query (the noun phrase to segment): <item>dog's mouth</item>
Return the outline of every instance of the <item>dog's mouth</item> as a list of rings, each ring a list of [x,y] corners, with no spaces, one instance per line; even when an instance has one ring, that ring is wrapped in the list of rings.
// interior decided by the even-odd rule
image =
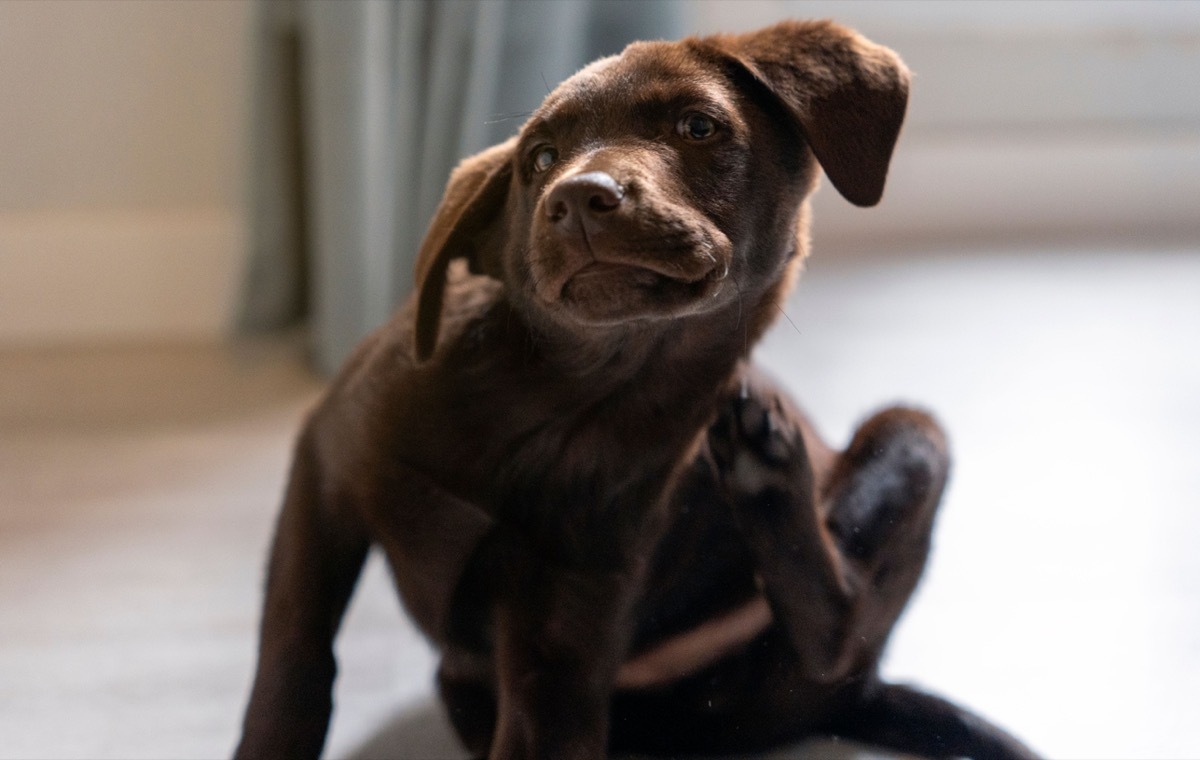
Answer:
[[[609,280],[621,280],[634,287],[657,288],[671,282],[686,282],[668,276],[647,267],[637,265],[596,261],[585,265],[569,278],[563,289],[564,295],[574,287],[586,288],[598,282],[602,285]]]
[[[728,274],[728,265],[714,258],[710,267],[697,273],[679,273],[663,271],[664,267],[626,261],[592,261],[583,265],[565,280],[559,293],[559,302],[579,318],[592,323],[616,323],[638,318],[679,315],[698,303],[702,303],[718,294]]]
[[[551,219],[539,206],[528,255],[530,283],[538,301],[565,320],[596,325],[612,325],[641,320],[668,318],[703,311],[717,304],[734,259],[732,241],[712,222],[695,210],[661,200],[647,201],[648,192],[643,186],[640,199],[631,191],[616,210],[576,212],[577,223],[573,225]]]
[[[710,280],[718,280],[723,278],[727,272],[724,267],[719,267],[714,264],[711,268],[697,273],[689,273],[665,271],[664,267],[642,262],[595,260],[582,266],[567,280],[564,289],[572,283],[586,283],[593,281],[618,280],[635,287],[658,288],[671,284],[690,286]]]

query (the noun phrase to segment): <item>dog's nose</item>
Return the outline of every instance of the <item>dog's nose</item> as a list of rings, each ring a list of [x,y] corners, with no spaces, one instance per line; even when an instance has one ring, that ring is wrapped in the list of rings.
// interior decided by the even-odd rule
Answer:
[[[547,197],[546,206],[547,216],[552,223],[564,223],[573,215],[579,220],[612,211],[619,207],[624,196],[624,189],[613,177],[603,171],[593,171],[572,176],[558,182]]]

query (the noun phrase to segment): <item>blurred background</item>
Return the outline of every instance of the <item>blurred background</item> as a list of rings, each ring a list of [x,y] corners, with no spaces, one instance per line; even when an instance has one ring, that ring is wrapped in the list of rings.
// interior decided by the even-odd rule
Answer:
[[[857,210],[827,186],[815,200],[814,257],[784,319],[759,350],[759,359],[787,383],[834,441],[843,442],[868,410],[897,398],[934,409],[950,431],[957,461],[928,575],[896,633],[884,670],[975,706],[1052,757],[1189,758],[1200,756],[1200,730],[1193,719],[1200,682],[1200,154],[1200,2],[1173,0],[986,2],[739,0],[361,0],[0,0],[0,737],[0,757],[218,757],[232,750],[251,673],[263,560],[294,434],[306,409],[355,342],[409,294],[413,255],[451,167],[461,158],[514,132],[547,91],[584,63],[636,39],[750,29],[784,17],[831,17],[898,51],[916,74],[908,116],[881,206]],[[329,749],[331,756],[461,757],[429,699],[432,657],[397,609],[384,567],[371,563],[339,648],[343,671]]]

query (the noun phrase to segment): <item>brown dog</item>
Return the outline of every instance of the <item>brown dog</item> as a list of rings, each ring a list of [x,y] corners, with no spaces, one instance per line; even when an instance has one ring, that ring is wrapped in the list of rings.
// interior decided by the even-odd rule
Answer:
[[[812,735],[841,735],[916,754],[986,758],[1033,758],[1018,741],[945,701],[878,680],[880,653],[921,572],[948,465],[942,432],[926,414],[896,408],[869,419],[842,454],[826,447],[782,393],[747,367],[748,352],[778,311],[807,251],[808,202],[821,166],[842,195],[860,206],[877,203],[906,106],[909,74],[894,53],[831,23],[783,23],[754,34],[638,44],[586,68],[551,93],[516,138],[467,160],[456,170],[419,255],[419,296],[361,346],[311,417],[300,439],[270,562],[258,670],[237,756],[299,758],[319,755],[327,728],[335,669],[332,642],[370,545],[383,549],[411,617],[443,654],[438,681],[453,724],[470,750],[495,758],[601,758],[610,750],[669,754],[747,752]]]

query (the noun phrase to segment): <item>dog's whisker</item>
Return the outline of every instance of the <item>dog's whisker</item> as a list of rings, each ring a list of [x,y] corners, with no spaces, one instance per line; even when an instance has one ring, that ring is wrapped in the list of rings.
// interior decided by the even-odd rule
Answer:
[[[802,335],[801,331],[781,304],[777,303],[774,306],[793,328],[798,335]]]
[[[491,125],[520,118],[526,118],[532,115],[533,111],[525,111],[527,112],[522,112],[507,114],[494,114],[488,119],[483,122],[486,125]]]

